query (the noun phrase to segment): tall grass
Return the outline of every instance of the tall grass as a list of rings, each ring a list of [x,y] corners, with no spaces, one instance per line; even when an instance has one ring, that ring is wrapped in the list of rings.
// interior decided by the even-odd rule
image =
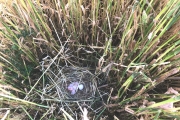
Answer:
[[[103,91],[108,93],[108,98],[99,100],[103,103],[99,112],[93,114],[90,118],[99,119],[107,115],[110,120],[112,115],[118,118],[122,117],[132,119],[138,119],[142,118],[147,119],[179,118],[179,105],[175,104],[175,112],[168,110],[158,108],[158,106],[168,103],[179,103],[179,96],[177,95],[172,99],[172,95],[164,94],[168,88],[173,87],[178,91],[180,65],[180,32],[179,28],[180,12],[180,2],[177,0],[162,1],[154,0],[127,1],[119,0],[108,0],[104,1],[100,0],[88,0],[84,1],[80,0],[53,0],[49,1],[33,0],[15,0],[10,3],[1,1],[0,8],[1,17],[0,18],[0,36],[1,40],[0,59],[1,80],[0,95],[2,98],[2,107],[8,106],[12,113],[18,111],[26,113],[28,119],[34,119],[38,116],[42,119],[48,118],[55,119],[58,115],[52,112],[53,107],[38,99],[43,94],[43,90],[38,88],[45,84],[46,80],[44,73],[39,70],[41,61],[45,56],[60,57],[59,64],[71,66],[90,67],[97,73],[104,74],[105,77],[100,76],[103,80],[99,81],[99,90]],[[65,120],[70,115],[61,110]],[[151,106],[144,103],[145,101],[154,102]],[[34,113],[38,114],[33,118]],[[177,83],[175,86],[173,82]]]

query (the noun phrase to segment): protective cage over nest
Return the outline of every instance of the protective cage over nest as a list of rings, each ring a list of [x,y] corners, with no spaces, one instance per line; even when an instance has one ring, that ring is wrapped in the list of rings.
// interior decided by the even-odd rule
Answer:
[[[43,89],[44,89],[46,95],[43,96],[44,99],[50,99],[54,101],[68,102],[79,101],[93,101],[95,97],[96,87],[97,89],[97,85],[96,83],[97,79],[93,73],[91,72],[89,68],[85,67],[64,66],[60,66],[58,60],[54,60],[48,56],[41,62],[42,71],[46,72],[45,73],[46,79],[48,82]]]

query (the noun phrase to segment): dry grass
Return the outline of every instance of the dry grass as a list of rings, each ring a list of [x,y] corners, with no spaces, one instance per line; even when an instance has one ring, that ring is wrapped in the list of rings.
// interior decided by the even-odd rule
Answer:
[[[22,115],[24,118],[33,119],[82,119],[88,117],[95,120],[102,119],[142,119],[160,119],[165,118],[170,119],[174,118],[178,119],[179,109],[179,98],[178,93],[174,96],[167,94],[163,94],[171,87],[178,92],[179,88],[178,84],[180,67],[179,60],[180,53],[179,36],[180,4],[178,0],[166,0],[160,1],[156,0],[148,1],[143,0],[139,1],[125,0],[127,1],[119,0],[115,1],[111,0],[104,1],[100,0],[88,0],[84,1],[62,0],[45,0],[14,0],[10,2],[1,0],[0,3],[0,48],[0,72],[1,78],[0,95],[3,100],[1,106],[7,110],[2,109],[3,115],[7,118],[18,118]],[[73,82],[78,82],[84,85],[83,91],[78,90],[75,95],[71,95],[67,88]],[[156,107],[162,104],[171,104],[176,102],[174,108],[176,112],[166,110],[164,106]],[[154,105],[150,106],[153,101]]]

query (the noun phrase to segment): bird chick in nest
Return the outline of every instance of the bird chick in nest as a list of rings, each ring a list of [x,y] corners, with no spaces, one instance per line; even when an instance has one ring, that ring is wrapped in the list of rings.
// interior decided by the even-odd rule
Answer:
[[[79,90],[77,89],[82,90],[84,88],[83,84],[79,84],[79,82],[73,82],[69,84],[68,89],[71,93],[71,95],[73,95]]]

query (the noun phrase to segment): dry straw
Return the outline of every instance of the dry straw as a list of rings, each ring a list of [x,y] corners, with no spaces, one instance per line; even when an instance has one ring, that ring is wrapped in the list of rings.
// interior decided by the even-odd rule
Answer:
[[[41,70],[46,73],[44,73],[45,82],[44,83],[42,92],[43,91],[44,91],[41,97],[43,101],[46,101],[50,103],[56,103],[64,109],[67,110],[67,108],[71,110],[72,113],[78,106],[77,102],[78,103],[86,104],[86,106],[91,106],[91,105],[97,97],[96,95],[97,87],[97,79],[98,79],[95,74],[94,76],[92,69],[91,71],[90,68],[86,67],[64,66],[60,66],[59,60],[58,56],[56,60],[54,60],[49,56],[47,56],[40,62],[41,66]],[[75,89],[75,93],[73,95],[72,92],[67,88],[70,86],[75,83],[81,87],[83,86],[82,91],[80,88],[76,87]],[[48,69],[48,70],[45,69],[49,68]]]

